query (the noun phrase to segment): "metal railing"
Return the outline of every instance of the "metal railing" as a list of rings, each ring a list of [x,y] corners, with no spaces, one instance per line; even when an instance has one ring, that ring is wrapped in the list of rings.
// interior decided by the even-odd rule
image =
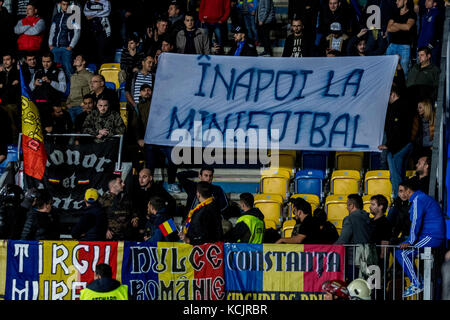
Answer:
[[[423,291],[415,294],[407,298],[403,297],[406,287],[410,285],[409,280],[405,273],[405,264],[400,265],[396,258],[396,254],[400,249],[398,245],[379,245],[371,247],[380,249],[383,259],[379,259],[377,264],[365,265],[357,258],[362,256],[358,254],[358,249],[363,245],[345,245],[347,259],[345,272],[348,283],[357,278],[363,278],[368,281],[372,288],[372,299],[379,300],[432,300],[436,282],[433,278],[433,274],[438,266],[435,263],[431,247],[418,248],[410,247],[407,249],[414,250],[414,257],[412,264],[415,270],[417,277],[423,282]]]

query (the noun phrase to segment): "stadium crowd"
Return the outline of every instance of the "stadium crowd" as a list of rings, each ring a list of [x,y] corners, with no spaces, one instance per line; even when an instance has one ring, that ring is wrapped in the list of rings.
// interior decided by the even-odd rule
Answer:
[[[351,244],[363,243],[416,245],[427,236],[437,241],[433,246],[441,246],[444,240],[443,220],[425,218],[411,229],[410,202],[421,201],[423,218],[438,213],[441,208],[430,207],[434,200],[427,196],[434,134],[441,45],[445,3],[440,0],[388,0],[350,1],[340,0],[304,1],[288,0],[288,22],[277,21],[276,6],[273,0],[179,0],[175,1],[113,0],[22,0],[14,1],[0,0],[0,53],[2,60],[0,71],[0,162],[6,159],[8,144],[16,144],[21,128],[21,82],[19,65],[40,114],[44,134],[85,133],[93,136],[73,139],[46,137],[58,143],[101,143],[115,135],[126,135],[123,150],[124,161],[131,161],[138,175],[131,192],[126,192],[124,182],[120,176],[114,176],[109,180],[108,191],[101,195],[94,189],[87,189],[83,214],[72,230],[72,238],[82,240],[182,241],[193,244],[219,241],[244,242]],[[234,226],[225,218],[230,210],[236,210],[220,187],[213,184],[214,168],[206,166],[199,171],[178,171],[170,158],[170,148],[145,144],[144,140],[159,58],[163,52],[241,56],[274,56],[273,36],[285,39],[281,56],[294,58],[315,57],[398,55],[398,63],[387,110],[380,169],[390,170],[394,203],[388,213],[388,200],[383,195],[374,195],[371,200],[370,213],[363,211],[361,197],[356,194],[349,196],[347,207],[349,214],[339,235],[321,207],[312,212],[310,204],[302,199],[291,200],[296,222],[291,238],[283,238],[277,231],[264,229],[264,215],[254,205],[252,193],[241,193],[238,210],[242,213]],[[2,190],[1,238],[31,240],[59,239],[58,216],[52,206],[52,197],[47,190],[30,189],[25,194],[15,186],[9,185]],[[118,88],[109,88],[104,76],[98,73],[102,64],[113,62],[117,49],[121,50],[119,81],[124,84],[127,110],[120,109]],[[168,189],[154,181],[154,171],[161,156],[168,160]],[[159,226],[177,214],[183,217],[183,229],[165,236]],[[379,27],[369,27],[367,8],[372,5],[381,6],[381,22]],[[186,206],[180,209],[171,193],[183,189],[188,195]],[[412,280],[411,292],[416,293],[422,284],[414,274],[408,274]],[[405,181],[405,169],[416,167],[416,177]],[[381,262],[385,252],[377,252]],[[16,211],[14,222],[9,218]],[[127,124],[122,120],[125,111]]]

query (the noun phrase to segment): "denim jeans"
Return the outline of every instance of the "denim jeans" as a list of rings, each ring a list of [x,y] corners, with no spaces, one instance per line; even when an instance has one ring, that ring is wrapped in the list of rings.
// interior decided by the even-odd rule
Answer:
[[[388,152],[387,157],[388,164],[390,173],[390,178],[392,189],[394,195],[394,199],[397,197],[399,184],[405,179],[406,166],[409,156],[413,149],[413,143],[409,143],[395,154]]]
[[[220,23],[212,23],[204,22],[206,23],[202,23],[201,27],[207,30],[208,32],[209,39],[212,46],[212,38],[213,32],[216,36],[216,40],[220,46],[223,46],[222,39],[222,27]]]
[[[246,28],[247,28],[248,32],[249,38],[255,41],[255,42],[258,41],[258,37],[256,25],[255,15],[247,14],[243,15],[243,16]]]
[[[65,48],[61,48],[55,47],[50,51],[54,54],[54,59],[56,63],[58,63],[62,64],[66,76],[66,80],[69,81],[72,73],[72,51]]]
[[[77,116],[83,112],[83,110],[81,106],[73,106],[67,109],[68,112],[71,117],[73,123],[75,123],[75,120]]]
[[[390,43],[386,51],[385,55],[396,55],[396,54],[400,55],[401,59],[401,65],[404,71],[405,77],[406,78],[408,73],[410,60],[411,49],[410,45],[398,44]]]

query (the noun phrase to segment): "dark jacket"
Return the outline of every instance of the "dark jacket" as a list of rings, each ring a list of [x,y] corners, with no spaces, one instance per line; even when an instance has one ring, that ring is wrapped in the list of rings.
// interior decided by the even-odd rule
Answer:
[[[105,212],[101,206],[96,202],[91,205],[83,208],[81,217],[77,224],[72,228],[72,237],[75,239],[85,241],[106,241],[107,222],[107,218]]]
[[[93,92],[89,93],[93,95],[94,95],[95,100],[103,99],[108,100],[109,104],[111,110],[115,111],[120,112],[120,104],[118,96],[115,90],[108,88],[105,87],[103,91],[99,94],[97,95]]]
[[[409,209],[410,209],[410,205],[408,200],[404,201],[403,202],[398,196],[394,201],[391,209],[387,217],[390,222],[392,226],[392,237],[390,241],[391,244],[398,244],[406,240],[409,234],[411,225]]]
[[[343,221],[342,230],[339,239],[333,244],[360,244],[369,243],[371,235],[371,221],[368,213],[362,210],[358,210],[349,214]]]
[[[258,56],[258,54],[255,45],[248,39],[246,39],[244,44],[239,55],[240,56]],[[227,55],[234,56],[235,53],[238,47],[238,44],[235,42],[234,41]]]
[[[95,142],[99,143],[115,135],[120,135],[125,133],[125,125],[121,116],[118,112],[109,109],[106,113],[102,115],[96,108],[87,116],[83,124],[82,133],[86,133],[97,137],[100,129],[108,129],[109,134],[101,139],[95,138]]]
[[[74,48],[77,43],[79,38],[80,30],[73,28],[69,28],[67,24],[72,15],[68,13],[64,12],[58,12],[53,18],[52,24],[49,37],[49,44],[55,47],[61,48],[65,48],[70,46]]]
[[[301,41],[300,45],[301,51],[299,54],[299,57],[308,57],[312,56],[312,44],[310,40],[304,35],[300,37]],[[285,57],[291,57],[293,52],[294,46],[295,38],[294,34],[290,34],[286,39],[284,48],[282,56]]]
[[[108,191],[104,194],[98,200],[100,204],[105,210],[108,222],[108,228],[113,234],[112,241],[121,241],[129,239],[132,237],[131,220],[135,215],[132,214],[132,209],[131,204],[126,194],[122,192],[118,195],[114,195]]]
[[[41,212],[38,211],[34,208],[30,208],[32,209],[28,212],[23,231],[22,230],[21,240],[58,240],[60,237],[58,216],[53,211],[49,213]]]
[[[388,106],[385,123],[386,141],[387,150],[393,154],[395,154],[408,144],[411,140],[412,116],[407,104],[403,98],[400,98]]]
[[[215,200],[212,203],[206,206],[201,208],[192,215],[191,221],[186,235],[190,240],[190,245],[198,245],[206,243],[211,243],[220,241],[224,240],[223,239],[222,219],[220,213]]]
[[[37,70],[30,84],[30,88],[32,91],[32,98],[38,100],[43,100],[47,101],[51,103],[60,103],[62,99],[65,89],[61,91],[53,87],[51,83],[43,82],[41,86],[35,86],[34,83],[35,80],[40,79],[45,76],[52,82],[56,82],[60,85],[64,84],[65,85],[67,84],[67,80],[62,69],[58,67],[54,62],[48,70],[41,68]]]
[[[232,243],[238,242],[238,240],[243,243],[248,243],[249,240],[251,236],[251,231],[245,222],[241,221],[241,222],[237,223],[233,228],[225,237],[229,242],[234,242]],[[243,213],[243,215],[250,215],[255,217],[263,221],[264,221],[264,216],[262,212],[257,208],[251,208],[251,209]]]
[[[170,217],[167,213],[165,208],[156,213],[155,215],[151,215],[147,221],[145,228],[145,234],[150,238],[146,241],[155,243],[158,242],[174,242],[179,241],[178,233],[176,229],[173,233],[164,236],[159,226],[170,219]]]
[[[366,48],[365,53],[364,51],[365,56],[370,56],[383,55],[388,45],[387,39],[382,37],[379,33],[377,39],[374,38],[373,33],[369,31],[366,38]],[[359,55],[356,48],[360,40],[363,40],[363,38],[360,38],[355,35],[348,40],[347,47],[347,55],[352,56],[357,56]]]
[[[3,70],[0,74],[0,82],[3,86],[0,89],[0,105],[13,104],[18,104],[20,101],[20,93],[21,95],[20,86],[20,78],[19,73],[16,67],[16,64],[14,63],[10,71]],[[14,85],[12,83],[17,80],[18,83]]]
[[[182,187],[187,194],[186,209],[187,209],[186,214],[192,209],[193,209],[198,202],[196,197],[197,183],[190,180],[189,178],[194,178],[198,176],[198,172],[191,170],[186,171],[182,171],[177,173],[177,177]],[[221,187],[213,184],[213,196],[218,207],[220,212],[223,212],[228,206],[228,201],[226,196],[224,192]]]

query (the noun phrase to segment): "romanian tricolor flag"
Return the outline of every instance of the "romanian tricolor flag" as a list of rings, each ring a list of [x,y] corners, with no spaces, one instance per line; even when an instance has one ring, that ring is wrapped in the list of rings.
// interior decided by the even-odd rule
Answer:
[[[39,112],[35,104],[31,98],[30,90],[27,83],[26,84],[22,73],[22,69],[20,69],[22,110],[22,145],[24,164],[24,171],[27,175],[35,178],[39,180],[43,178],[47,160],[47,155],[45,149],[41,122]]]
[[[84,179],[86,180],[78,180],[78,184],[84,184],[82,185],[89,184],[90,180],[88,179]]]
[[[159,225],[159,229],[160,229],[164,236],[166,236],[176,231],[177,229],[173,219],[170,218],[170,219]]]

